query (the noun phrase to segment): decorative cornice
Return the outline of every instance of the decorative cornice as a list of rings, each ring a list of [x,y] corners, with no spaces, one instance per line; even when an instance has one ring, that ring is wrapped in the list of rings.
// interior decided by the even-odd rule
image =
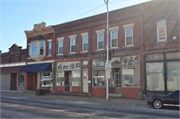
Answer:
[[[45,26],[46,24],[47,23],[43,22],[39,24],[34,24],[34,26],[33,30],[29,31],[25,31],[26,37],[28,37],[26,38],[31,37],[44,34],[50,33],[54,32],[54,30],[53,26]]]

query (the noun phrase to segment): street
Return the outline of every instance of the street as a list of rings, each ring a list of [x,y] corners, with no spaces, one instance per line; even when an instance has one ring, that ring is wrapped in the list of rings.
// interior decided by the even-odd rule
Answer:
[[[73,100],[55,99],[51,98],[35,97],[23,96],[7,95],[3,95],[2,93],[1,98],[1,118],[87,118],[139,118],[179,118],[179,110],[177,109],[171,109],[166,108],[162,109],[155,109],[149,106],[130,105],[124,104],[111,103],[82,101]]]

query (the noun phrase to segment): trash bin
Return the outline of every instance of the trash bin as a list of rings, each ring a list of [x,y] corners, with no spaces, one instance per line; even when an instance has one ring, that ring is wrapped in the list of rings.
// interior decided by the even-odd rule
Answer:
[[[143,100],[143,90],[138,90],[138,99]]]

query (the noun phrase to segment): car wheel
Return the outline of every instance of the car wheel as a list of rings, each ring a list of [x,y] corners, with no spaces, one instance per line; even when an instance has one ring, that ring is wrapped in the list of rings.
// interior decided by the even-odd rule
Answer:
[[[155,100],[153,104],[154,108],[158,109],[162,108],[163,104],[160,100]]]

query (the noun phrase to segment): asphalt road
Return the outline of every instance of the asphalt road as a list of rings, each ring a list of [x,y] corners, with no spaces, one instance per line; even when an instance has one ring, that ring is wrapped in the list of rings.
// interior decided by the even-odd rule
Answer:
[[[144,118],[179,118],[179,112],[178,108],[174,109],[175,108],[155,109],[154,108],[147,106],[141,106],[129,105],[113,103],[93,102],[84,101],[70,100],[56,99],[37,97],[19,96],[5,95],[1,95],[1,118]]]

